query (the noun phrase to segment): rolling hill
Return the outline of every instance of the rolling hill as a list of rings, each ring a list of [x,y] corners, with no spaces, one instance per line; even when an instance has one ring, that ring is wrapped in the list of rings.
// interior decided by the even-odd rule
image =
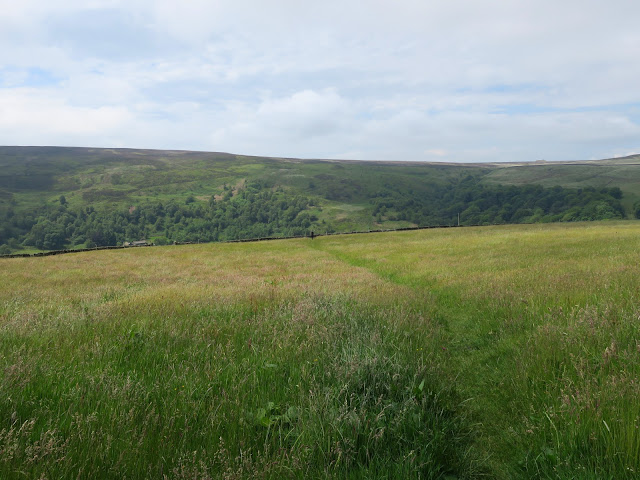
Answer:
[[[225,153],[56,147],[0,147],[0,253],[114,244],[144,238],[155,239],[156,243],[179,241],[211,241],[270,236],[303,235],[311,231],[322,232],[362,231],[415,226],[444,225],[465,225],[632,218],[635,214],[634,205],[640,197],[640,156],[609,160],[555,163],[465,164],[315,160],[242,156]]]

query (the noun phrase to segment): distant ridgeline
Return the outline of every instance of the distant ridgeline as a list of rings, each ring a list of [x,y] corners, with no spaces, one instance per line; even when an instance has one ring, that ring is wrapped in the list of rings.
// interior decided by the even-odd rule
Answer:
[[[374,187],[353,186],[332,175],[318,175],[302,189],[279,184],[276,180],[252,180],[235,188],[225,186],[222,194],[196,197],[143,200],[134,206],[121,204],[73,205],[62,194],[56,200],[36,205],[20,204],[9,191],[0,196],[0,254],[8,254],[25,247],[34,247],[41,250],[114,245],[133,240],[148,239],[157,244],[175,242],[203,242],[263,237],[304,235],[313,230],[319,233],[342,231],[358,228],[454,225],[459,221],[463,225],[595,220],[625,218],[625,211],[621,203],[622,192],[618,187],[573,189],[558,187],[544,188],[540,185],[506,186],[481,183],[482,174],[470,174],[428,184],[419,190],[414,185],[409,188],[401,182],[377,182]],[[349,223],[341,223],[341,216],[330,206],[336,202],[349,202],[355,195],[359,217]]]

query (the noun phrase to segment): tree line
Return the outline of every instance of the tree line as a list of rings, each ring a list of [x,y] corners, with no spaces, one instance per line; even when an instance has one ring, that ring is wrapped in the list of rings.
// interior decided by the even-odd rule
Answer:
[[[410,197],[400,190],[389,186],[373,198],[374,214],[379,219],[385,218],[409,221],[420,226],[456,224],[459,217],[461,225],[469,225],[571,221],[584,221],[626,218],[625,211],[621,203],[622,191],[617,187],[597,189],[592,187],[577,189],[569,189],[558,186],[547,188],[533,184],[518,186],[488,185],[479,182],[476,177],[469,176],[457,182],[445,185],[433,185],[427,190]]]
[[[10,253],[25,246],[43,250],[118,245],[125,241],[149,239],[160,245],[175,242],[205,242],[279,236],[305,235],[311,230],[332,232],[341,230],[339,222],[328,219],[318,219],[318,199],[255,180],[236,191],[227,186],[222,195],[212,196],[206,202],[191,196],[184,200],[150,201],[134,206],[115,206],[98,209],[91,205],[71,207],[62,195],[57,202],[29,209],[18,209],[9,202],[0,203],[0,254]],[[625,218],[625,212],[621,203],[622,193],[618,187],[570,189],[561,187],[545,188],[539,185],[509,186],[482,184],[478,178],[470,175],[465,178],[447,183],[430,185],[418,192],[388,183],[369,195],[367,208],[371,216],[371,222],[401,221],[420,226],[454,225],[459,220],[464,225],[595,220]],[[636,206],[636,217],[640,212],[640,205]]]
[[[234,195],[230,187],[219,199],[214,196],[206,203],[189,196],[183,204],[175,200],[151,202],[135,206],[98,210],[91,205],[79,208],[70,208],[63,196],[57,205],[42,206],[31,212],[16,213],[12,208],[6,208],[0,215],[0,244],[5,244],[4,254],[23,245],[45,250],[61,249],[79,245],[88,247],[116,245],[130,240],[151,239],[157,244],[166,244],[172,242],[204,242],[273,236],[303,235],[317,218],[305,211],[313,204],[312,200],[304,196],[287,194],[281,189],[267,189],[259,182],[253,182]]]

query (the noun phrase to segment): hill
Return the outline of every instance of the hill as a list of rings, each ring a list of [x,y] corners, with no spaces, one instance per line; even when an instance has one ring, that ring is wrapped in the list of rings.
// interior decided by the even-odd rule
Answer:
[[[635,164],[637,157],[589,162],[525,164],[453,164],[312,160],[242,156],[225,153],[49,147],[0,147],[0,254],[23,249],[40,250],[99,245],[109,245],[145,238],[161,243],[298,235],[315,232],[361,231],[433,225],[522,223],[634,217],[640,187],[640,169]]]
[[[586,187],[603,188],[614,186],[622,190],[624,197],[623,204],[628,212],[634,211],[633,206],[640,198],[640,154],[621,158],[585,161],[561,162],[541,162],[513,164],[494,164],[495,167],[485,179],[486,182],[514,185],[537,184],[546,187],[560,186],[577,189]]]
[[[639,338],[640,222],[623,221],[443,229],[251,243],[174,246],[2,260],[0,299],[0,478],[169,478],[173,479],[250,478],[404,478],[408,479],[483,478],[636,478],[640,469]]]

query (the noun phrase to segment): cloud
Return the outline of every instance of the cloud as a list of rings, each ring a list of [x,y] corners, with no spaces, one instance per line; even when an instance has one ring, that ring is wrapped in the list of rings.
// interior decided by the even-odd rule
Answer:
[[[306,90],[301,92],[297,92],[289,97],[283,99],[267,100],[260,105],[256,113],[255,120],[261,125],[272,125],[279,129],[287,130],[297,137],[304,138],[326,135],[341,129],[344,124],[342,120],[343,115],[347,114],[347,106],[345,101],[333,91],[317,92],[310,90]]]
[[[47,42],[68,52],[71,57],[86,58],[108,59],[112,61],[127,61],[150,58],[160,58],[165,55],[170,55],[179,48],[159,31],[155,30],[134,12],[123,9],[109,8],[90,8],[72,12],[52,13],[45,24],[44,36]]]
[[[269,150],[270,154],[286,156],[300,155],[306,150],[313,156],[328,156],[331,150],[328,146],[334,138],[341,137],[352,128],[352,106],[332,90],[320,91],[304,90],[283,98],[267,98],[253,108],[241,105],[224,116],[234,120],[230,124],[222,126],[211,133],[211,141],[226,151],[244,151],[251,154],[263,154],[264,150]]]
[[[538,1],[534,2],[453,0],[446,2],[364,0],[305,2],[295,0],[189,1],[68,0],[61,2],[25,0],[4,3],[0,24],[0,94],[2,126],[0,143],[119,145],[135,147],[222,150],[252,154],[334,158],[342,155],[376,159],[469,161],[588,158],[629,151],[638,146],[640,62],[636,60],[640,34],[635,23],[640,14],[640,2],[617,0],[605,4],[595,0]]]
[[[97,137],[108,138],[116,132],[132,124],[132,115],[123,107],[102,107],[92,108],[71,106],[55,98],[50,98],[41,92],[35,92],[31,89],[23,89],[14,89],[9,92],[0,90],[0,127],[5,144],[19,144],[28,145],[39,144],[44,140],[55,144],[59,138],[64,138],[72,141],[71,145],[78,143],[84,144],[88,141]]]

